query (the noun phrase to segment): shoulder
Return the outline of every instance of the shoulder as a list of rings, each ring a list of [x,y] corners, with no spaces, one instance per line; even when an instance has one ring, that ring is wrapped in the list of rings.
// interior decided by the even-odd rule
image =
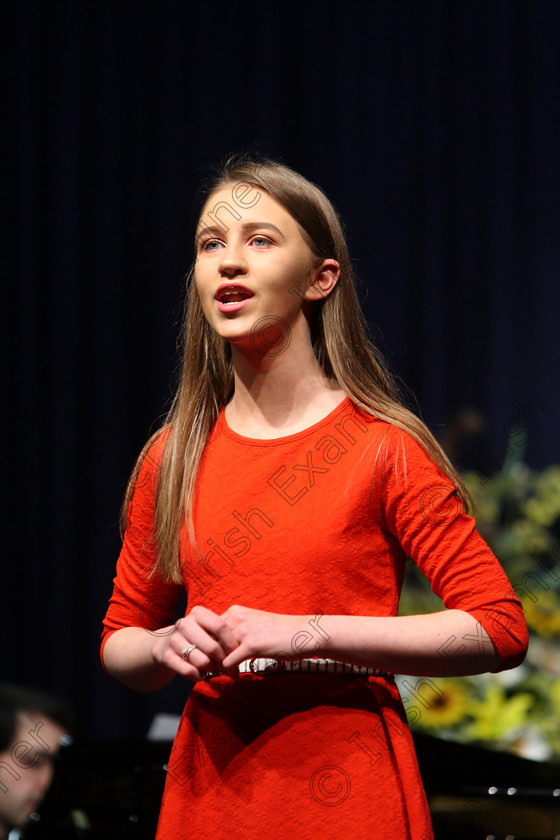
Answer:
[[[145,484],[156,477],[160,469],[166,447],[171,431],[169,427],[163,427],[154,434],[145,445],[138,459],[135,486],[137,487]]]
[[[125,503],[127,527],[133,517],[143,515],[151,518],[153,514],[154,501],[157,483],[166,446],[171,431],[168,427],[164,427],[154,434],[145,445],[138,457],[135,468],[129,481]]]
[[[380,507],[384,516],[402,516],[406,510],[423,511],[426,505],[443,505],[445,512],[451,506],[455,510],[462,507],[455,484],[412,431],[388,420],[376,418],[361,411],[360,416],[371,432],[367,462],[371,470],[371,486],[373,502]]]
[[[413,433],[412,428],[406,428],[404,423],[396,419],[392,421],[368,411],[360,406],[350,402],[350,407],[343,418],[360,425],[367,433],[374,466],[381,472],[391,471],[401,473],[405,476],[409,467],[420,467],[439,470],[429,453],[418,437]]]

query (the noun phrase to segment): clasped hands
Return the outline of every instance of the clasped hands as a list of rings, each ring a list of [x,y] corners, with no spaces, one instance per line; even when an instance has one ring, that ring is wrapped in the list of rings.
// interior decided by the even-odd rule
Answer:
[[[207,673],[223,673],[235,679],[238,675],[238,665],[245,660],[258,657],[283,658],[297,658],[293,649],[293,640],[304,627],[309,617],[303,616],[284,615],[233,605],[220,616],[205,607],[196,606],[183,618],[179,619],[173,627],[165,628],[154,634],[155,641],[152,653],[155,660],[188,679],[195,680],[203,679]]]

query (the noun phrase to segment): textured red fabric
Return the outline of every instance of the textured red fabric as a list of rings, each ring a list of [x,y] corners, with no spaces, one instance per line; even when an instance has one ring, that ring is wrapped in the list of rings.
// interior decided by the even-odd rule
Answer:
[[[297,434],[271,440],[248,439],[229,430],[222,412],[206,447],[197,482],[194,518],[200,555],[195,554],[183,533],[181,560],[189,610],[199,603],[220,614],[233,604],[286,614],[307,615],[333,614],[396,616],[407,554],[415,560],[447,607],[466,610],[485,627],[506,667],[520,661],[527,639],[522,610],[501,567],[463,511],[449,481],[407,433],[362,413],[347,398],[322,421]],[[162,840],[195,836],[230,839],[259,837],[327,840],[349,836],[362,840],[432,840],[430,820],[405,713],[393,678],[279,673],[265,676],[243,675],[236,682],[222,675],[196,684],[190,695],[172,751],[157,837]],[[104,636],[127,625],[153,630],[173,622],[180,586],[164,584],[156,573],[149,578],[155,555],[152,530],[154,488],[161,445],[156,445],[145,460],[135,490],[112,598],[105,620]],[[321,618],[303,625],[297,644],[306,644],[304,655],[321,656]],[[452,639],[440,653],[450,658],[461,642]]]

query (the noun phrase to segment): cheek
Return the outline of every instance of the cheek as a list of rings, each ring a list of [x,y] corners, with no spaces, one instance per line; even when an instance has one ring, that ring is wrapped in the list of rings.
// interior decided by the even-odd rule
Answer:
[[[299,303],[303,300],[306,291],[312,280],[312,268],[306,265],[302,265],[301,261],[295,261],[288,266],[285,266],[281,275],[279,275],[278,291],[293,297],[294,304]]]
[[[38,783],[36,774],[29,770],[26,770],[21,772],[21,778],[17,783],[18,800],[21,802],[25,802],[29,796],[36,795]]]

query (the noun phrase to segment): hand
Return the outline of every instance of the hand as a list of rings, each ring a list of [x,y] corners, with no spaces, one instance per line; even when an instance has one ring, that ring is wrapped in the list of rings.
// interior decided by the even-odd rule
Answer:
[[[237,676],[237,670],[224,665],[224,659],[239,645],[224,618],[201,606],[196,606],[183,618],[178,621],[171,632],[165,627],[162,635],[154,634],[156,640],[152,652],[155,661],[164,665],[181,675],[195,681],[204,678],[207,672],[229,672],[231,676]],[[193,644],[197,645],[185,660],[180,652]]]
[[[307,625],[309,617],[278,614],[234,605],[220,616],[231,630],[237,643],[236,648],[223,659],[222,666],[227,669],[238,666],[243,660],[257,657],[287,659],[293,659],[312,654],[311,650],[304,652],[299,650],[296,642]]]

